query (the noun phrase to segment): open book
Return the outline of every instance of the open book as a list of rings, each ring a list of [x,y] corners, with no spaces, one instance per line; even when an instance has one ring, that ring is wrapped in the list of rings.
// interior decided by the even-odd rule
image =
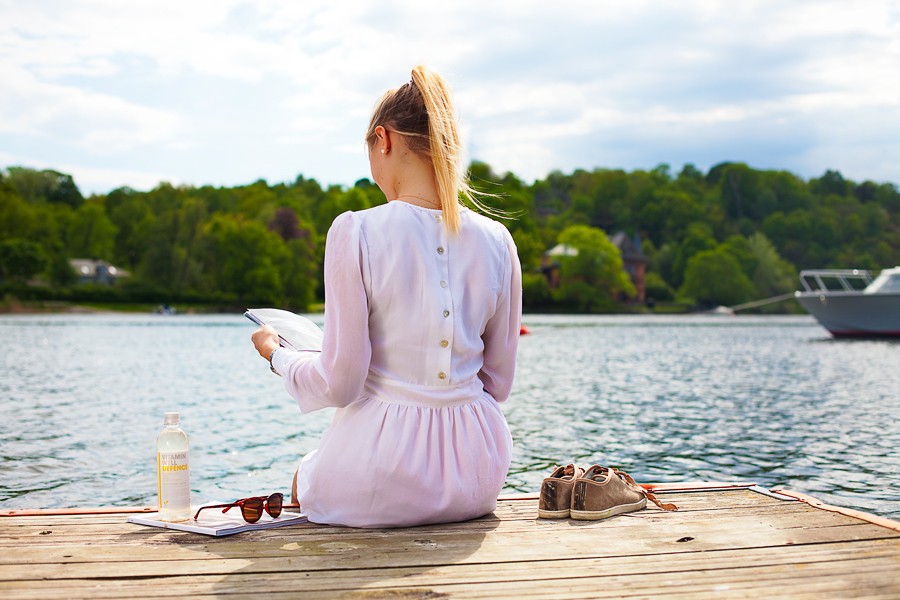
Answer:
[[[300,513],[283,511],[277,518],[273,518],[265,512],[257,523],[248,523],[242,518],[240,508],[236,507],[226,513],[212,509],[203,511],[196,521],[192,518],[182,522],[166,522],[158,519],[158,513],[151,513],[144,515],[128,517],[127,522],[143,525],[191,532],[218,537],[230,535],[245,531],[266,529],[307,522],[306,515]],[[196,511],[200,506],[194,506],[191,511]]]
[[[268,308],[248,309],[243,315],[258,325],[268,325],[274,328],[279,335],[281,346],[289,349],[301,351],[321,351],[324,334],[321,328],[309,319],[291,312],[279,309]]]

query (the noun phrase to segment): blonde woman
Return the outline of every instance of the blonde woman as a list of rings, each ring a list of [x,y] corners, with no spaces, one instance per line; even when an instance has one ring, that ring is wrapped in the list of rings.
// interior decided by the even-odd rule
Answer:
[[[460,195],[471,197],[461,162],[461,148],[453,104],[446,84],[436,72],[421,66],[414,68],[411,81],[385,93],[376,106],[366,136],[372,177],[388,200],[387,204],[337,216],[327,235],[325,259],[325,337],[321,353],[295,352],[279,347],[275,330],[265,326],[251,336],[257,351],[284,380],[285,387],[304,413],[332,406],[338,409],[318,448],[304,457],[295,476],[294,495],[312,522],[362,527],[396,527],[467,520],[493,512],[509,467],[512,444],[509,428],[498,404],[508,399],[513,380],[521,316],[521,270],[512,238],[504,226],[459,204]]]

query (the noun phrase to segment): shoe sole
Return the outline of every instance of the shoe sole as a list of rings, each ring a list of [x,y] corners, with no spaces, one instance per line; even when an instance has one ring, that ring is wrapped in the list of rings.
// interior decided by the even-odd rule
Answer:
[[[626,504],[614,506],[608,509],[600,511],[582,511],[573,509],[569,511],[572,519],[579,520],[601,520],[619,514],[637,511],[645,508],[647,499],[643,498],[639,501],[632,504]]]
[[[539,509],[538,514],[539,518],[550,519],[562,519],[570,517],[570,509],[560,510],[551,510]]]

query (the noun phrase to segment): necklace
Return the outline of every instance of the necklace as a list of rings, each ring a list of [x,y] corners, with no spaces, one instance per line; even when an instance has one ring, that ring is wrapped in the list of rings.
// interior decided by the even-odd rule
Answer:
[[[440,209],[440,203],[421,196],[410,194],[405,194],[403,195],[399,195],[395,198],[399,200],[404,199],[415,199],[425,203],[427,208],[433,208]],[[413,202],[409,202],[412,204],[418,204]]]

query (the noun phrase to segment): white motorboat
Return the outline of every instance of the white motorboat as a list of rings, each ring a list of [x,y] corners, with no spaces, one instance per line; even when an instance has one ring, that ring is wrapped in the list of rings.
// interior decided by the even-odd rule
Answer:
[[[900,337],[900,266],[883,270],[874,281],[869,271],[863,270],[805,270],[799,273],[803,290],[795,292],[794,296],[806,310],[835,337]]]

